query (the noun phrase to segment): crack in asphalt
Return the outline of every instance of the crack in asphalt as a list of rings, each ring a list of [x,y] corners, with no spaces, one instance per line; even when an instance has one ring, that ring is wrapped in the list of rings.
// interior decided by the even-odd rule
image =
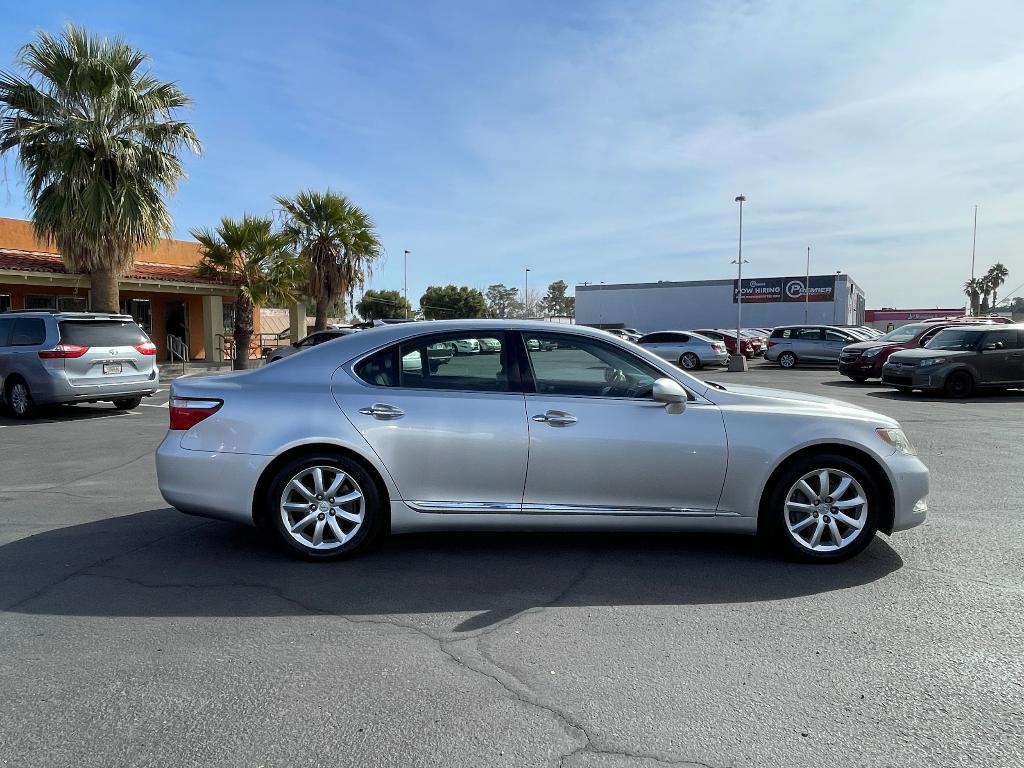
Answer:
[[[594,556],[553,596],[543,604],[522,612],[496,625],[474,633],[451,638],[401,620],[382,617],[360,617],[337,613],[294,597],[275,585],[232,582],[204,583],[178,582],[171,584],[156,584],[133,578],[89,571],[123,555],[117,555],[78,570],[59,582],[48,586],[16,604],[20,605],[77,575],[123,582],[145,589],[261,589],[309,614],[335,618],[353,624],[364,624],[409,632],[431,641],[442,655],[459,667],[484,678],[495,684],[514,700],[526,706],[548,713],[576,746],[559,756],[554,764],[561,768],[567,759],[579,754],[609,755],[650,761],[658,764],[699,768],[716,768],[708,763],[674,757],[667,754],[622,748],[604,743],[602,738],[562,708],[541,698],[527,682],[499,663],[481,647],[480,641],[526,616],[547,610],[584,581],[591,570],[599,561]],[[122,554],[126,555],[182,532],[176,532]],[[471,643],[469,648],[458,647]]]

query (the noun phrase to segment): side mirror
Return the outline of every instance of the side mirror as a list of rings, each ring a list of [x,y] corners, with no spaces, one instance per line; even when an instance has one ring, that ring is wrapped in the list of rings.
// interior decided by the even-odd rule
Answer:
[[[653,385],[653,398],[656,402],[665,403],[667,412],[671,414],[681,414],[685,409],[688,398],[686,390],[675,380],[665,377],[656,380]]]

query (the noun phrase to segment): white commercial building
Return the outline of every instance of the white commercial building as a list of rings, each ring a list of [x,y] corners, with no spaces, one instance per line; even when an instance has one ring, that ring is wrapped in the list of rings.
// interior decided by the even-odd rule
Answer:
[[[736,280],[705,280],[701,281],[576,285],[576,323],[607,328],[635,328],[641,331],[706,328],[735,328],[737,321]],[[811,276],[809,295],[804,292],[805,276],[743,279],[742,322],[744,327],[767,327],[803,323],[850,325],[864,323],[865,299],[864,291],[845,274]]]

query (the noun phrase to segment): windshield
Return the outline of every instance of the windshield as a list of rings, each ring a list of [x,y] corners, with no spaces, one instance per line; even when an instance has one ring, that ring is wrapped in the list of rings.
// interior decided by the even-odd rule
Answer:
[[[925,344],[925,348],[929,349],[950,350],[973,350],[982,336],[984,332],[975,330],[950,328],[940,332]]]
[[[896,342],[904,342],[912,340],[928,326],[921,324],[911,324],[899,327],[885,334],[878,338],[879,341]]]

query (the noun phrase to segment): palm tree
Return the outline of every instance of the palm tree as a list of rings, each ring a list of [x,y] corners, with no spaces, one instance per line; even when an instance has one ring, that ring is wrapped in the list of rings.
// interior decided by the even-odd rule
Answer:
[[[297,251],[306,264],[308,273],[307,290],[315,302],[315,330],[321,330],[326,326],[328,310],[340,299],[347,298],[351,305],[356,290],[361,288],[372,270],[373,263],[382,255],[383,250],[371,218],[342,195],[327,190],[326,192],[303,191],[291,198],[276,196],[275,200],[285,215],[284,231],[291,237]]]
[[[132,265],[136,251],[171,233],[171,219],[165,200],[185,173],[179,155],[185,149],[198,153],[201,146],[191,127],[173,116],[192,102],[175,84],[160,81],[143,68],[149,56],[118,39],[101,38],[69,23],[58,37],[42,32],[19,52],[20,74],[0,70],[0,154],[15,149],[25,176],[35,233],[41,240],[55,244],[69,270],[90,275],[92,309],[100,311],[118,311],[118,277]]]
[[[984,288],[984,281],[980,278],[972,278],[964,283],[963,290],[969,299],[971,312],[974,317],[980,315],[980,298]]]
[[[997,293],[999,288],[1004,284],[1009,273],[1007,267],[1001,263],[996,263],[988,269],[985,277],[991,289],[992,295],[992,307],[995,308],[997,304]]]
[[[202,259],[196,271],[202,276],[223,279],[238,285],[238,295],[235,302],[234,351],[233,369],[240,370],[248,369],[249,351],[254,329],[254,312],[257,305],[277,305],[295,301],[296,285],[302,279],[303,265],[290,249],[291,241],[287,234],[273,231],[273,222],[268,218],[254,217],[247,214],[240,221],[224,218],[216,231],[205,229],[192,229],[191,234],[199,242]]]

